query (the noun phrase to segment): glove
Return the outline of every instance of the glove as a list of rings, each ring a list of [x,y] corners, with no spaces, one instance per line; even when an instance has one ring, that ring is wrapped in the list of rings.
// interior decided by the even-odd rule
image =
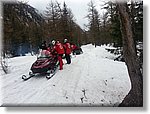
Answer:
[[[65,54],[64,55],[63,53],[62,58],[65,58]]]

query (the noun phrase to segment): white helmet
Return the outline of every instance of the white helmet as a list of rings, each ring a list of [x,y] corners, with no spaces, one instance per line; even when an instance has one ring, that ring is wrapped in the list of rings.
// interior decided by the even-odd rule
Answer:
[[[64,39],[64,43],[68,42],[67,41],[67,39]]]
[[[52,44],[55,45],[56,41],[54,40],[52,40]]]

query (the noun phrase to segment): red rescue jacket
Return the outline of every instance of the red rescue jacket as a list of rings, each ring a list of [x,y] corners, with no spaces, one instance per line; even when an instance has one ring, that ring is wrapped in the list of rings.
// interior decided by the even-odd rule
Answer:
[[[71,44],[71,49],[72,51],[77,49],[78,48],[74,43],[72,46]]]
[[[53,48],[58,54],[64,54],[64,49],[62,44],[60,43],[56,43]]]
[[[64,44],[65,54],[71,54],[71,47],[70,43],[66,43]]]

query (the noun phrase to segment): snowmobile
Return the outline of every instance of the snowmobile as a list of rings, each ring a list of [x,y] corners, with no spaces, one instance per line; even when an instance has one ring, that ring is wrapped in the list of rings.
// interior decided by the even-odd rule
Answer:
[[[29,76],[25,75],[22,76],[22,79],[25,81],[31,78],[32,77],[40,75],[46,75],[47,80],[48,79],[52,78],[55,74],[57,69],[58,69],[59,62],[57,58],[57,55],[53,55],[46,57],[48,56],[39,55],[41,56],[37,57],[37,59],[32,65],[30,70],[32,71],[30,73],[29,71]]]
[[[82,49],[80,48],[82,47],[79,47],[73,50],[73,55],[79,55],[83,53]]]
[[[74,55],[78,55],[83,53],[83,52],[82,48],[76,45],[71,43],[72,54]]]

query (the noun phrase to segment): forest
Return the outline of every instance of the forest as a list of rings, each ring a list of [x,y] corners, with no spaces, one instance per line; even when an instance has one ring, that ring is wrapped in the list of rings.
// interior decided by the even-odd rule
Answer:
[[[51,1],[47,6],[43,14],[39,13],[38,10],[29,5],[28,3],[24,2],[7,3],[3,2],[3,32],[4,36],[3,41],[3,49],[4,53],[8,53],[14,56],[19,56],[20,54],[24,55],[29,52],[34,52],[36,53],[41,42],[44,41],[51,42],[51,40],[56,39],[61,41],[65,38],[68,38],[70,42],[74,43],[80,46],[84,44],[92,43],[93,45],[112,44],[116,47],[122,47],[122,37],[120,28],[120,24],[118,10],[116,3],[110,2],[112,1],[105,2],[102,8],[105,12],[101,15],[96,8],[96,5],[92,1],[87,4],[88,9],[86,17],[89,23],[86,25],[86,30],[81,29],[81,27],[76,23],[74,15],[69,7],[65,2],[61,4],[56,1],[55,2]],[[130,15],[134,39],[135,43],[143,42],[143,4],[142,0],[137,2],[132,2],[127,4],[128,8],[128,12]]]

